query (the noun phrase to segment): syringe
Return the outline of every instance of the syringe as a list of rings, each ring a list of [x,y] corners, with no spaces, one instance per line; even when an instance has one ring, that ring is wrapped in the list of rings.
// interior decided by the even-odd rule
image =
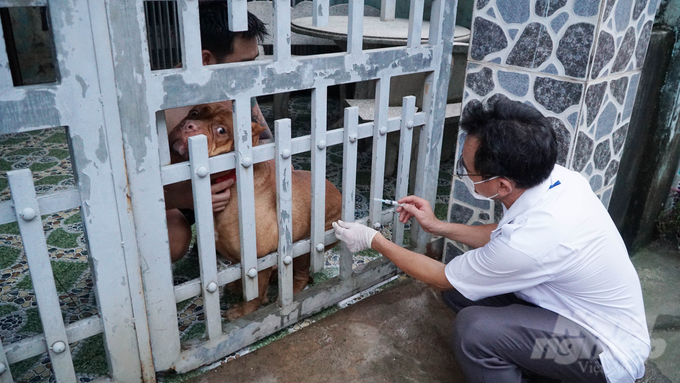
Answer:
[[[375,198],[374,200],[382,202],[382,203],[394,206],[402,206],[405,204],[401,203],[396,202],[398,201]]]

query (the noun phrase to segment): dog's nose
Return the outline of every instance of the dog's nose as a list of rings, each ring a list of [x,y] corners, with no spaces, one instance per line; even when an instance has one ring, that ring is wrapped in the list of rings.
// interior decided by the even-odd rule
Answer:
[[[199,130],[199,125],[193,122],[187,122],[184,126],[183,130],[188,131],[194,131]]]

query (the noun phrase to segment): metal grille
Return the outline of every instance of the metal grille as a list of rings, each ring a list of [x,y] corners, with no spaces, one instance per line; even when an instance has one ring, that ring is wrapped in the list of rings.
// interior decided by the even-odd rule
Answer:
[[[145,268],[143,275],[155,369],[184,372],[222,357],[395,274],[397,268],[385,259],[372,262],[360,273],[352,271],[352,254],[345,251],[341,257],[340,276],[303,291],[291,301],[291,291],[282,286],[280,306],[270,305],[255,312],[253,321],[222,322],[216,290],[203,288],[241,280],[245,300],[257,297],[257,271],[279,264],[280,281],[286,281],[290,274],[282,259],[286,256],[297,256],[311,251],[313,270],[323,266],[323,245],[336,241],[332,232],[324,232],[324,194],[326,149],[344,143],[347,163],[352,164],[353,143],[349,135],[373,140],[371,199],[382,197],[387,133],[403,129],[406,140],[411,126],[419,136],[419,154],[415,193],[431,200],[435,198],[452,47],[455,3],[442,0],[433,3],[428,43],[421,43],[423,0],[412,0],[407,46],[370,50],[362,50],[364,3],[360,1],[350,1],[347,36],[347,50],[339,53],[300,57],[291,56],[290,37],[291,33],[290,4],[287,0],[274,0],[273,59],[211,66],[202,66],[197,1],[178,1],[184,59],[182,68],[150,73],[149,57],[141,49],[145,36],[141,25],[133,18],[111,18],[114,56],[124,52],[135,59],[116,61],[115,66],[130,187],[140,253]],[[284,242],[279,252],[257,259],[254,231],[254,196],[252,164],[273,159],[284,173],[287,166],[279,154],[286,150],[292,155],[311,151],[312,191],[312,217],[311,238],[294,244]],[[237,142],[234,152],[208,158],[204,145],[196,138],[191,139],[194,154],[190,162],[168,165],[167,131],[163,110],[224,100],[233,100],[235,137],[248,137]],[[188,180],[194,185],[194,202],[198,228],[201,277],[173,288],[165,224],[162,186]],[[215,269],[211,208],[198,195],[209,196],[209,180],[199,177],[207,168],[211,174],[235,168],[238,182],[239,215],[241,263],[219,271]],[[302,90],[312,89],[312,134],[291,139],[283,121],[278,121],[277,143],[251,147],[250,98]],[[328,131],[326,125],[327,87],[360,81],[376,81],[375,121],[358,124],[356,110],[347,112],[344,128]],[[423,111],[416,113],[409,103],[404,109],[413,115],[389,118],[387,113],[391,78],[412,73],[427,73],[424,89]],[[206,327],[205,340],[181,345],[176,320],[176,303],[199,295],[203,297]],[[229,28],[235,32],[246,28],[246,1],[230,0]],[[346,168],[343,201],[345,219],[352,219],[354,169]],[[375,226],[393,219],[393,211],[383,211],[380,203],[371,202],[370,213],[363,221]],[[329,22],[328,2],[316,1],[312,17],[316,26]],[[133,5],[112,2],[110,11],[119,14],[134,14]],[[405,193],[408,168],[406,160],[399,169],[399,193]],[[424,244],[429,238],[417,234],[412,243]],[[395,17],[388,3],[385,20]],[[278,189],[279,198],[285,195],[282,181]],[[130,78],[129,73],[142,74],[137,79]]]
[[[151,70],[160,70],[173,68],[181,63],[181,50],[177,4],[175,1],[144,1],[144,7],[146,23],[147,39],[149,50],[149,55]]]
[[[6,365],[48,350],[58,382],[73,382],[73,368],[67,344],[99,332],[104,332],[112,380],[120,382],[155,381],[155,371],[172,369],[182,373],[233,352],[299,320],[396,274],[396,267],[384,258],[370,263],[361,272],[352,270],[352,253],[342,250],[339,276],[292,296],[290,263],[285,260],[311,251],[315,271],[323,267],[323,246],[335,241],[333,231],[324,232],[325,161],[327,148],[343,144],[343,219],[353,221],[358,139],[373,139],[370,213],[361,220],[374,226],[394,220],[394,210],[384,210],[373,198],[382,198],[387,132],[402,131],[396,197],[406,194],[411,136],[420,135],[415,194],[434,201],[439,164],[452,47],[456,2],[437,0],[433,3],[428,42],[421,43],[423,0],[412,0],[408,44],[404,46],[363,51],[363,0],[350,1],[346,52],[302,57],[291,56],[291,6],[289,0],[274,0],[273,59],[213,66],[202,66],[197,0],[105,2],[76,0],[69,2],[48,2],[61,82],[20,88],[13,85],[4,40],[0,38],[0,111],[3,117],[2,134],[67,125],[78,190],[41,197],[34,196],[30,174],[26,169],[9,175],[14,201],[0,205],[1,222],[18,221],[23,235],[32,240],[26,251],[39,295],[45,335],[26,342],[0,347],[0,363]],[[37,223],[40,215],[52,209],[81,206],[101,316],[67,326],[57,320],[56,296]],[[235,136],[247,138],[230,153],[208,158],[204,138],[193,137],[190,162],[168,165],[167,131],[163,111],[167,109],[233,99]],[[200,248],[201,277],[175,287],[172,279],[162,186],[189,179],[193,184]],[[312,127],[310,135],[292,138],[288,120],[276,121],[276,143],[251,147],[250,98],[308,89],[312,89]],[[218,271],[216,267],[208,178],[201,175],[235,169],[239,183],[238,191],[241,263]],[[279,251],[257,260],[254,226],[254,189],[252,164],[276,159],[280,238]],[[241,280],[245,299],[257,296],[257,281],[250,272],[279,265],[280,301],[255,312],[252,321],[222,322],[215,286]],[[282,212],[290,212],[289,155],[312,152],[312,237],[295,243],[283,234],[290,224]],[[326,124],[327,88],[362,81],[376,81],[374,121],[359,124],[357,108],[346,109],[343,129],[328,130]],[[177,302],[202,294],[205,304],[206,340],[181,346],[177,324]],[[414,73],[427,73],[422,111],[415,113],[415,98],[405,97],[402,116],[390,118],[387,113],[391,78]],[[247,29],[246,0],[228,0],[232,32]],[[329,23],[328,0],[315,0],[312,18],[317,26]],[[48,6],[47,0],[0,0],[0,6]],[[383,0],[383,20],[394,19],[394,1]],[[416,230],[411,242],[423,246],[429,238]],[[12,381],[10,370],[0,373],[1,383]],[[396,223],[394,240],[400,242],[404,234]]]

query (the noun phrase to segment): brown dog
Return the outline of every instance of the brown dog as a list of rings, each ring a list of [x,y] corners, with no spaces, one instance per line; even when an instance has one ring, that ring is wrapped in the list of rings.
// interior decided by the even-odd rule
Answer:
[[[207,135],[209,157],[229,152],[234,150],[232,113],[219,104],[207,104],[194,107],[184,119],[170,132],[169,139],[172,163],[188,160],[188,138],[200,134]],[[275,164],[273,160],[253,165],[255,196],[255,212],[257,256],[262,257],[278,249],[278,236]],[[235,184],[231,188],[231,199],[224,210],[215,214],[215,234],[217,251],[224,257],[235,263],[240,261],[241,257],[239,235],[238,208]],[[292,170],[293,242],[310,237],[311,215],[311,173],[307,171]],[[231,321],[256,310],[262,303],[266,303],[266,294],[272,272],[272,268],[258,272],[259,296],[254,300],[240,304],[228,310],[225,316]],[[341,194],[334,185],[326,181],[325,231],[331,229],[331,223],[341,218]],[[309,280],[310,259],[308,254],[295,258],[293,276],[293,292],[297,293],[305,288]],[[260,133],[266,129],[262,126],[252,122],[252,134],[253,146],[258,145]],[[226,177],[233,176],[233,170]]]

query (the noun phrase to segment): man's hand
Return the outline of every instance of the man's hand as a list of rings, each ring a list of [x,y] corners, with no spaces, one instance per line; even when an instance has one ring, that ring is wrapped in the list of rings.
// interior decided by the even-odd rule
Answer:
[[[177,208],[178,209],[194,209],[191,181],[178,182],[178,183],[166,186],[164,190],[165,192],[166,210]],[[234,179],[227,179],[227,180],[211,185],[212,203],[214,213],[224,210],[231,197],[229,188],[234,184]]]
[[[335,230],[335,234],[337,238],[345,243],[350,251],[354,253],[358,252],[371,247],[371,244],[374,236],[379,233],[377,231],[359,223],[351,222],[344,222],[338,219],[337,223],[333,222],[332,224]]]
[[[230,192],[229,188],[235,183],[234,179],[230,178],[226,180],[212,185],[211,186],[212,200],[213,212],[219,212],[225,209],[230,199]]]
[[[427,232],[437,235],[442,223],[441,221],[436,218],[429,202],[422,198],[415,196],[409,196],[401,198],[398,202],[405,204],[397,208],[397,212],[399,213],[399,222],[406,223],[411,217],[415,217],[421,227]]]

